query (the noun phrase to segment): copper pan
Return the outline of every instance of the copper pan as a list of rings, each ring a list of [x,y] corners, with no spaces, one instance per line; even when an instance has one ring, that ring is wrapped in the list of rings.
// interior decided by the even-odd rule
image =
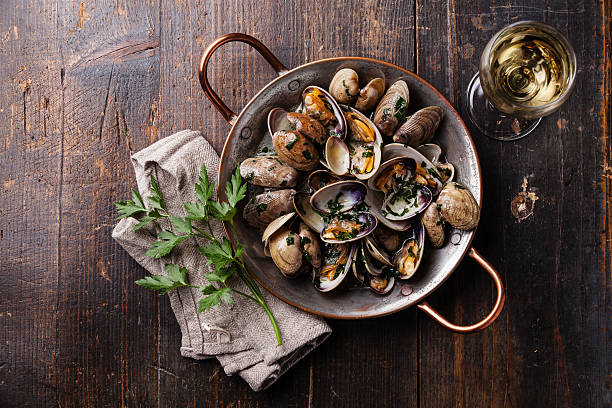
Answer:
[[[358,57],[343,57],[322,59],[289,70],[258,40],[245,34],[234,33],[222,36],[211,43],[203,53],[199,67],[199,80],[206,95],[231,126],[221,157],[218,180],[218,187],[224,186],[238,163],[254,153],[265,132],[267,114],[274,106],[288,108],[296,104],[303,87],[313,84],[326,87],[337,70],[344,67],[354,68],[365,82],[374,77],[383,77],[388,85],[398,79],[405,79],[410,89],[410,110],[430,105],[440,105],[445,111],[445,118],[437,132],[437,137],[448,158],[455,166],[458,180],[472,191],[477,201],[482,205],[482,184],[480,164],[471,136],[458,114],[446,99],[431,85],[413,73],[395,65],[375,59]],[[348,319],[360,319],[387,315],[415,305],[445,327],[455,332],[468,333],[484,329],[497,318],[503,307],[505,296],[500,274],[471,245],[475,231],[455,232],[449,243],[439,250],[428,249],[418,273],[406,283],[410,288],[402,290],[402,285],[396,285],[391,294],[382,297],[365,290],[349,290],[324,293],[317,292],[308,279],[287,279],[282,277],[270,259],[264,255],[259,232],[245,224],[241,217],[236,218],[237,235],[246,247],[245,261],[250,271],[259,283],[278,298],[305,311],[329,318]],[[207,67],[214,52],[224,44],[237,41],[249,44],[261,54],[278,75],[248,102],[239,114],[234,113],[213,90],[207,78]],[[424,300],[449,277],[466,254],[477,262],[491,277],[496,287],[497,297],[491,312],[484,319],[473,325],[463,326],[450,323]],[[219,187],[218,194],[223,197],[223,190]]]

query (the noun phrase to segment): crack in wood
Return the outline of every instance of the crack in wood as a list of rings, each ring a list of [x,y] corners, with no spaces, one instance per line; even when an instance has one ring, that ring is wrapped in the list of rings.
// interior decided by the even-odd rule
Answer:
[[[117,60],[123,61],[140,58],[141,56],[147,57],[153,55],[155,50],[159,48],[160,44],[160,38],[153,38],[151,39],[136,39],[123,42],[110,47],[106,47],[95,51],[90,55],[79,60],[70,67],[71,69],[75,69],[81,66],[90,64],[99,60],[103,61],[108,60],[116,61]]]

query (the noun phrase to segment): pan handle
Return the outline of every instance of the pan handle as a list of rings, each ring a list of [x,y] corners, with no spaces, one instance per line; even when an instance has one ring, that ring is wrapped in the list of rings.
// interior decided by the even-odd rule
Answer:
[[[224,44],[231,42],[242,42],[250,45],[257,50],[272,67],[279,76],[289,71],[262,42],[255,38],[246,34],[240,33],[231,33],[222,36],[213,41],[205,50],[201,58],[198,72],[199,80],[204,92],[211,102],[219,111],[228,123],[233,124],[238,116],[229,108],[212,88],[208,80],[207,71],[209,61],[215,51]]]
[[[500,276],[496,269],[477,251],[473,248],[470,248],[468,255],[481,265],[493,280],[497,291],[497,298],[492,310],[484,319],[477,323],[467,326],[462,326],[451,323],[437,312],[429,303],[423,302],[416,306],[443,326],[452,331],[465,334],[479,331],[487,327],[494,322],[501,312],[505,301],[505,290]]]

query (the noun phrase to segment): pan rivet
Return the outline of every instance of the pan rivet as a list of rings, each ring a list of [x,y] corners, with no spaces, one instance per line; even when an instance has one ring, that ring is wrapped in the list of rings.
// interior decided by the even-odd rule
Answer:
[[[451,239],[450,240],[453,245],[459,245],[462,237],[461,233],[457,232],[456,232],[451,235]]]
[[[240,136],[240,138],[244,139],[248,139],[250,138],[252,134],[252,130],[248,127],[244,127],[241,131]]]
[[[408,296],[413,293],[413,288],[410,286],[404,286],[401,290],[401,294],[404,296]]]
[[[294,91],[298,90],[300,86],[300,82],[297,80],[292,80],[288,85],[289,90]]]

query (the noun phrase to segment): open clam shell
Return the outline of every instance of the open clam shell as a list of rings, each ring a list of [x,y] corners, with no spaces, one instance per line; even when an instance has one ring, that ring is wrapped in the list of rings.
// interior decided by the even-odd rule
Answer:
[[[325,222],[322,216],[311,206],[310,202],[311,196],[303,192],[298,192],[293,197],[293,204],[295,211],[305,224],[312,229],[318,233],[321,233],[325,225]]]
[[[338,136],[331,136],[326,141],[324,149],[324,154],[320,161],[321,163],[335,174],[339,176],[346,175],[349,171],[351,163],[350,152],[348,147],[344,141]]]
[[[393,258],[393,262],[396,268],[399,273],[398,277],[401,279],[408,279],[414,275],[421,263],[424,251],[425,235],[424,228],[420,220],[413,224],[413,228],[410,229],[404,239],[403,244],[399,251],[397,251]]]
[[[327,170],[317,170],[313,172],[308,176],[307,183],[310,189],[314,192],[328,185],[336,182],[341,181],[341,178],[331,172]]]
[[[287,130],[293,130],[293,127],[287,118],[287,115],[289,112],[282,108],[276,107],[269,112],[267,120],[268,130],[271,136],[278,131]]]
[[[322,248],[322,257],[323,261],[320,269],[314,271],[313,281],[315,288],[322,292],[328,292],[338,287],[346,277],[351,267],[352,260],[354,259],[354,253],[357,246],[349,244],[324,244]]]
[[[349,211],[364,201],[367,193],[367,188],[365,184],[358,181],[348,180],[331,184],[324,187],[315,192],[312,196],[310,202],[314,209],[327,213],[336,213]]]
[[[375,216],[368,212],[347,215],[346,213],[334,215],[323,229],[320,235],[322,241],[336,244],[357,241],[373,232],[377,224],[377,220]]]
[[[383,275],[370,278],[369,282],[369,286],[372,291],[378,294],[383,295],[390,293],[394,286],[395,282],[395,277],[391,276],[387,274],[383,274]]]
[[[422,167],[431,177],[435,183],[435,187],[430,186],[431,191],[435,197],[438,195],[444,186],[443,179],[437,167],[433,163],[417,150],[411,147],[398,143],[392,143],[383,147],[382,154],[383,164],[388,160],[399,157],[405,157],[414,159],[416,163]],[[381,165],[381,170],[383,166]]]
[[[321,88],[316,86],[308,86],[303,91],[301,104],[298,109],[311,117],[320,121],[327,129],[330,136],[336,136],[344,140],[346,134],[346,122],[341,109],[336,101],[328,92]]]
[[[409,180],[415,174],[416,166],[415,160],[408,157],[394,157],[384,161],[380,166],[376,174],[368,180],[368,188],[375,191],[380,191],[387,193],[394,188],[394,186],[398,180]]]
[[[378,129],[370,119],[357,110],[345,105],[340,105],[345,112],[346,121],[350,133],[347,139],[349,139],[350,165],[350,171],[357,179],[362,180],[368,179],[374,175],[380,166],[382,154],[380,146],[382,145],[382,137]]]
[[[363,243],[365,248],[373,258],[382,263],[388,266],[393,266],[392,260],[390,255],[382,248],[379,245],[374,239],[368,236],[364,239]]]
[[[294,217],[296,213],[295,212],[291,212],[277,218],[270,223],[265,229],[262,235],[262,241],[264,245],[264,252],[266,256],[270,256],[269,247],[269,241],[271,237]]]
[[[351,269],[354,276],[359,282],[364,283],[366,278],[366,271],[364,262],[361,250],[363,244],[358,242],[356,251],[354,251],[353,260],[352,259]]]
[[[392,220],[404,220],[409,219],[423,212],[431,202],[433,198],[431,191],[425,186],[413,182],[409,182],[403,184],[386,196],[384,203],[383,201],[382,211],[385,217]]]
[[[444,184],[454,180],[455,171],[454,167],[451,163],[447,162],[443,154],[442,149],[439,145],[430,143],[417,146],[416,150],[429,160],[430,162],[436,166]]]
[[[369,209],[368,211],[374,215],[377,218],[378,222],[393,230],[398,231],[403,231],[409,228],[411,224],[411,220],[391,220],[385,217],[381,210],[382,206],[383,206],[384,196],[381,192],[370,190],[372,189],[368,188],[368,192],[366,196],[365,203],[368,205]]]

